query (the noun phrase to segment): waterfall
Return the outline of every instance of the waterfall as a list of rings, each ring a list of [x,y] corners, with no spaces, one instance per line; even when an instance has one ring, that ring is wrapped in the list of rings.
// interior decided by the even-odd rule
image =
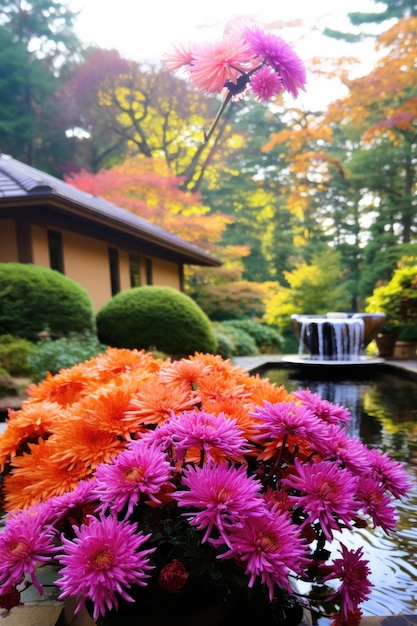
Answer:
[[[328,314],[328,316],[318,317],[310,317],[306,316],[300,320],[301,324],[299,342],[299,355],[303,355],[307,349],[313,359],[343,361],[357,360],[363,352],[364,348],[364,321],[359,317],[348,317],[345,315]]]

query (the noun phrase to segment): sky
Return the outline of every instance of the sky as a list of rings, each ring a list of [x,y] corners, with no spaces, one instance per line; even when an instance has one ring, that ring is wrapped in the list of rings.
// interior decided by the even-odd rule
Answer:
[[[140,61],[160,62],[164,53],[172,49],[175,44],[216,39],[221,36],[227,22],[238,17],[248,17],[261,26],[267,26],[273,23],[301,20],[304,27],[283,28],[275,32],[292,45],[301,58],[306,60],[313,56],[323,56],[338,57],[344,55],[360,57],[361,63],[356,71],[356,75],[365,74],[372,67],[373,45],[370,41],[353,46],[324,37],[321,32],[325,26],[342,30],[352,30],[346,15],[349,11],[377,10],[375,3],[370,0],[211,0],[205,2],[201,0],[119,0],[111,2],[107,0],[72,0],[70,8],[80,12],[75,24],[75,31],[83,42],[105,48],[116,48],[124,57]],[[305,96],[299,98],[299,104],[303,106],[303,98],[310,108],[323,108],[327,102],[343,95],[344,91],[336,82],[330,83],[314,79],[309,82]]]

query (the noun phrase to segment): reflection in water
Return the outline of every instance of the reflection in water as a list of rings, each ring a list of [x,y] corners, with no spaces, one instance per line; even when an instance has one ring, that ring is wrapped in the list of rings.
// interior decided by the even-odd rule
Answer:
[[[344,542],[348,547],[355,548],[363,544],[365,556],[369,560],[372,573],[371,579],[374,585],[370,599],[361,605],[364,615],[417,614],[417,397],[417,383],[390,374],[376,373],[367,380],[325,380],[317,378],[320,370],[304,372],[284,369],[273,369],[262,374],[279,385],[283,384],[289,391],[308,388],[325,399],[348,408],[352,414],[351,433],[359,438],[370,447],[376,447],[405,464],[414,486],[407,501],[397,503],[398,529],[394,534],[388,536],[380,529],[356,529]],[[328,620],[323,619],[318,622],[322,626],[329,624]]]

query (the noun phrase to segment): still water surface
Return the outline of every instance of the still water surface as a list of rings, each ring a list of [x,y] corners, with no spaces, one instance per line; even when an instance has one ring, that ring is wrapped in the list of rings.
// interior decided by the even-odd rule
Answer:
[[[344,542],[348,547],[355,548],[362,544],[372,572],[371,579],[374,585],[370,599],[361,605],[364,615],[371,616],[382,615],[417,614],[417,382],[407,380],[393,374],[375,372],[367,378],[355,379],[338,378],[332,380],[320,378],[320,370],[306,372],[284,369],[272,369],[262,374],[279,385],[283,384],[288,391],[308,388],[323,398],[348,408],[353,416],[349,431],[371,447],[376,447],[403,463],[414,485],[406,502],[400,502],[396,505],[398,517],[398,531],[388,536],[380,529],[358,529],[351,535],[344,536]],[[322,619],[319,624],[325,626],[329,621]]]

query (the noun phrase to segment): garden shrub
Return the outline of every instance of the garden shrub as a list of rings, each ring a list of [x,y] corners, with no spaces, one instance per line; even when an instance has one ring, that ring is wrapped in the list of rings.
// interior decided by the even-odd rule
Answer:
[[[199,306],[188,296],[170,287],[145,286],[133,288],[117,294],[102,307],[96,316],[97,331],[99,340],[113,347],[133,349],[158,350],[170,355],[178,357],[187,356],[196,352],[216,352],[217,346],[215,335],[209,319]]]
[[[231,359],[234,355],[234,344],[231,338],[226,334],[217,328],[216,325],[213,325],[215,335],[217,342],[217,354],[221,355],[223,359]]]
[[[394,272],[392,277],[387,284],[376,287],[371,295],[367,300],[366,312],[382,312],[388,315],[391,323],[398,324],[408,324],[412,323],[417,324],[417,266],[399,266]]]
[[[47,330],[52,337],[65,336],[72,332],[94,332],[94,317],[92,303],[87,291],[74,281],[54,270],[30,264],[8,263],[0,263],[0,334],[8,334],[34,341],[38,339],[38,333]]]
[[[258,349],[254,340],[246,331],[227,322],[213,322],[213,326],[217,334],[221,333],[228,338],[233,348],[233,356],[253,356],[259,354]]]
[[[27,340],[7,334],[0,336],[0,365],[10,376],[23,377],[28,376],[30,372],[29,359],[34,350],[34,344]]]
[[[70,368],[74,365],[85,361],[93,357],[106,350],[106,346],[100,343],[95,335],[79,335],[72,332],[69,336],[56,340],[47,339],[34,345],[34,349],[32,354],[28,360],[31,378],[34,382],[38,382],[45,378],[47,371],[54,375],[62,369]]]
[[[224,325],[229,326],[243,330],[253,338],[260,353],[264,354],[267,353],[277,352],[281,350],[283,345],[283,336],[274,328],[265,324],[246,319],[247,320],[230,320],[222,322]]]

